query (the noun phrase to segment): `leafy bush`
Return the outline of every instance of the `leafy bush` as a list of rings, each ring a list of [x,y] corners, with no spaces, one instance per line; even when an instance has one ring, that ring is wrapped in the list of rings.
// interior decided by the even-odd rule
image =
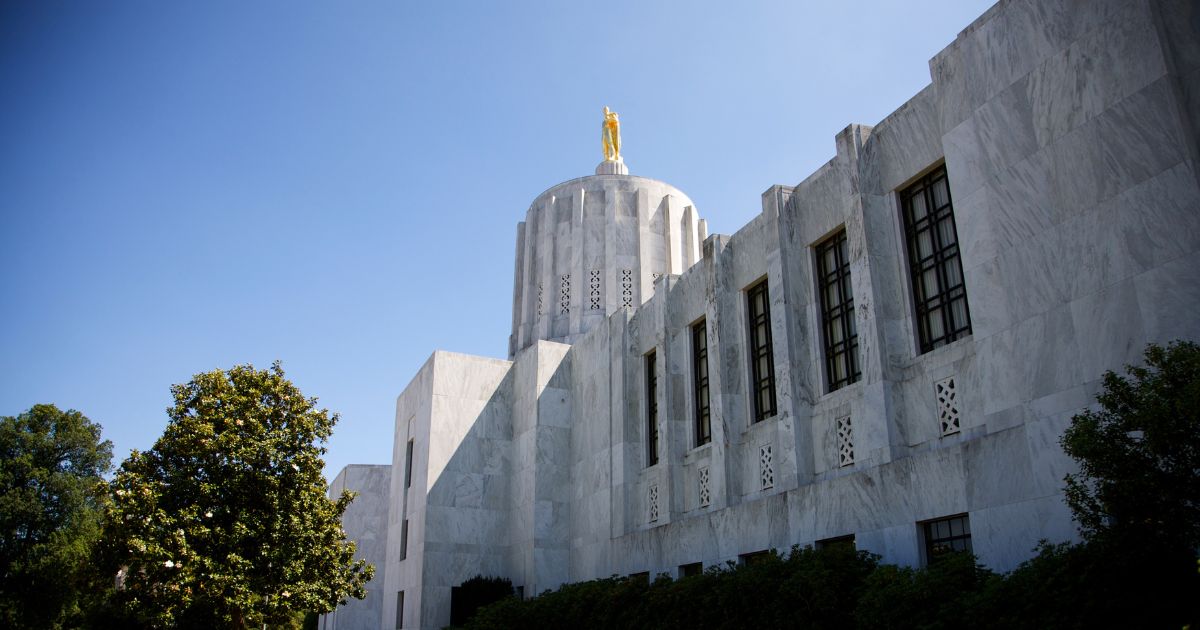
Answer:
[[[451,626],[460,626],[467,622],[482,607],[512,596],[514,592],[510,580],[498,577],[485,577],[481,575],[477,575],[452,590],[451,607]]]

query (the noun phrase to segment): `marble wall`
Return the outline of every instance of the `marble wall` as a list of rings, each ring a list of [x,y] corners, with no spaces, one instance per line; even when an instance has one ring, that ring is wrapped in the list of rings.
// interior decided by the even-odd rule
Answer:
[[[355,558],[365,559],[376,568],[375,577],[366,585],[367,595],[363,600],[351,599],[333,612],[322,616],[319,622],[319,630],[348,630],[376,627],[381,617],[384,599],[388,597],[384,577],[386,557],[391,471],[388,465],[355,465],[346,466],[330,484],[328,494],[331,499],[338,499],[345,490],[355,493],[355,498],[342,516],[342,525],[347,537],[356,544]]]
[[[930,62],[932,83],[876,126],[852,124],[834,136],[835,157],[795,186],[773,186],[762,194],[762,213],[733,235],[706,236],[686,197],[662,183],[617,174],[576,179],[539,196],[518,231],[511,362],[437,352],[398,399],[382,627],[393,627],[396,591],[406,591],[404,627],[439,627],[449,622],[449,589],[477,573],[503,575],[529,595],[572,581],[640,572],[675,574],[680,564],[719,564],[749,553],[853,534],[857,546],[906,566],[924,563],[921,521],[962,514],[969,518],[974,552],[986,566],[1007,571],[1029,556],[1039,540],[1071,540],[1076,534],[1061,493],[1062,477],[1074,468],[1057,443],[1072,415],[1092,404],[1104,372],[1138,360],[1145,343],[1200,336],[1200,178],[1196,167],[1200,21],[1193,3],[1179,0],[1001,0]],[[949,179],[972,333],[930,352],[920,352],[898,192],[942,165]],[[828,391],[813,246],[845,229],[861,374],[856,383]],[[747,288],[768,282],[778,411],[760,422],[752,418]],[[691,329],[702,321],[707,333],[712,440],[697,445]],[[575,307],[585,293],[568,294],[568,313],[555,312],[561,275],[579,276],[600,269],[603,308],[584,316]],[[943,431],[938,393],[953,378],[956,431]],[[612,290],[622,268],[634,269],[633,308],[624,308]],[[647,354],[654,352],[656,427],[648,424]],[[404,453],[408,439],[415,441],[414,487],[403,489]],[[407,559],[398,560],[400,523],[410,520]],[[658,432],[657,463],[649,452],[649,432]]]

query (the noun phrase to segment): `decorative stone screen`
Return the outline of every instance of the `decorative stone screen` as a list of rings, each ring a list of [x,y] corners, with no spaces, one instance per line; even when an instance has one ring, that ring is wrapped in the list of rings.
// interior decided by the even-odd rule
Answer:
[[[941,436],[950,435],[960,431],[960,415],[956,395],[956,385],[954,376],[935,382],[935,391]]]
[[[560,314],[564,315],[569,314],[570,300],[571,278],[570,274],[565,274],[560,277]]]
[[[658,484],[652,484],[648,487],[647,502],[648,522],[656,522],[659,517],[659,509]]]
[[[772,488],[774,484],[773,453],[771,445],[765,445],[760,447],[759,467],[760,485],[760,489],[765,489]]]
[[[593,269],[589,271],[589,310],[603,310],[601,287],[601,270],[597,269]]]
[[[621,269],[621,307],[628,309],[633,307],[633,269]]]
[[[709,467],[700,467],[698,471],[699,483],[699,506],[704,507],[709,506],[711,502],[710,475]]]
[[[854,463],[854,452],[853,435],[850,416],[846,416],[836,419],[836,426],[838,457],[839,466],[847,466]]]

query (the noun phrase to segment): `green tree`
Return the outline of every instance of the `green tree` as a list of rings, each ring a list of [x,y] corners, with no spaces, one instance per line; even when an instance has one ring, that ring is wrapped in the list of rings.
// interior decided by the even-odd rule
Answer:
[[[111,482],[112,498],[105,520],[104,565],[124,582],[116,592],[117,600],[145,623],[159,627],[234,627],[288,624],[295,612],[330,612],[349,597],[363,598],[374,567],[354,558],[355,545],[347,540],[339,522],[353,495],[344,492],[336,501],[326,498],[322,454],[338,415],[316,407],[316,398],[305,398],[276,363],[267,371],[244,366],[198,374],[189,383],[171,387],[174,401],[165,433],[148,452],[132,452]]]
[[[1061,440],[1064,451],[1079,463],[1080,472],[1066,476],[1066,499],[1086,539],[1122,539],[1142,545],[1152,543],[1190,551],[1200,547],[1200,347],[1190,342],[1173,342],[1165,348],[1151,343],[1144,352],[1146,367],[1126,366],[1127,379],[1110,371],[1103,376],[1103,390],[1097,398],[1101,408],[1076,415]]]
[[[110,469],[112,444],[101,440],[101,427],[76,410],[62,411],[50,404],[38,404],[21,415],[0,417],[0,606],[0,625],[7,628],[56,627],[78,611],[82,574],[99,533],[100,503],[104,494],[102,475]]]

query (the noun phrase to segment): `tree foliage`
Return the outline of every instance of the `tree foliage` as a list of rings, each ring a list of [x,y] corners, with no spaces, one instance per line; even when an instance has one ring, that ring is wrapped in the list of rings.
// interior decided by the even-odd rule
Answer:
[[[115,597],[145,624],[161,627],[247,627],[251,625],[288,623],[295,612],[329,612],[349,597],[363,598],[374,568],[354,558],[355,545],[347,540],[339,522],[353,495],[345,492],[336,500],[326,498],[322,454],[338,416],[316,406],[316,398],[305,398],[276,363],[267,371],[244,366],[198,374],[189,383],[171,387],[174,400],[167,429],[151,450],[131,453],[111,482],[112,500],[105,519],[104,565],[124,582]]]
[[[40,404],[19,415],[0,417],[0,606],[0,625],[7,628],[55,627],[78,611],[80,587],[79,580],[99,531],[99,507],[103,494],[102,475],[110,469],[112,444],[101,440],[101,427],[76,410],[62,411],[50,404]]]
[[[1103,377],[1103,392],[1097,397],[1101,408],[1076,415],[1061,440],[1064,451],[1079,462],[1080,472],[1066,476],[1066,499],[1086,539],[1121,538],[1139,544],[1156,543],[1187,550],[1200,549],[1200,347],[1190,342],[1173,342],[1165,348],[1151,343],[1144,352],[1146,367],[1126,366],[1127,379],[1109,370]]]

